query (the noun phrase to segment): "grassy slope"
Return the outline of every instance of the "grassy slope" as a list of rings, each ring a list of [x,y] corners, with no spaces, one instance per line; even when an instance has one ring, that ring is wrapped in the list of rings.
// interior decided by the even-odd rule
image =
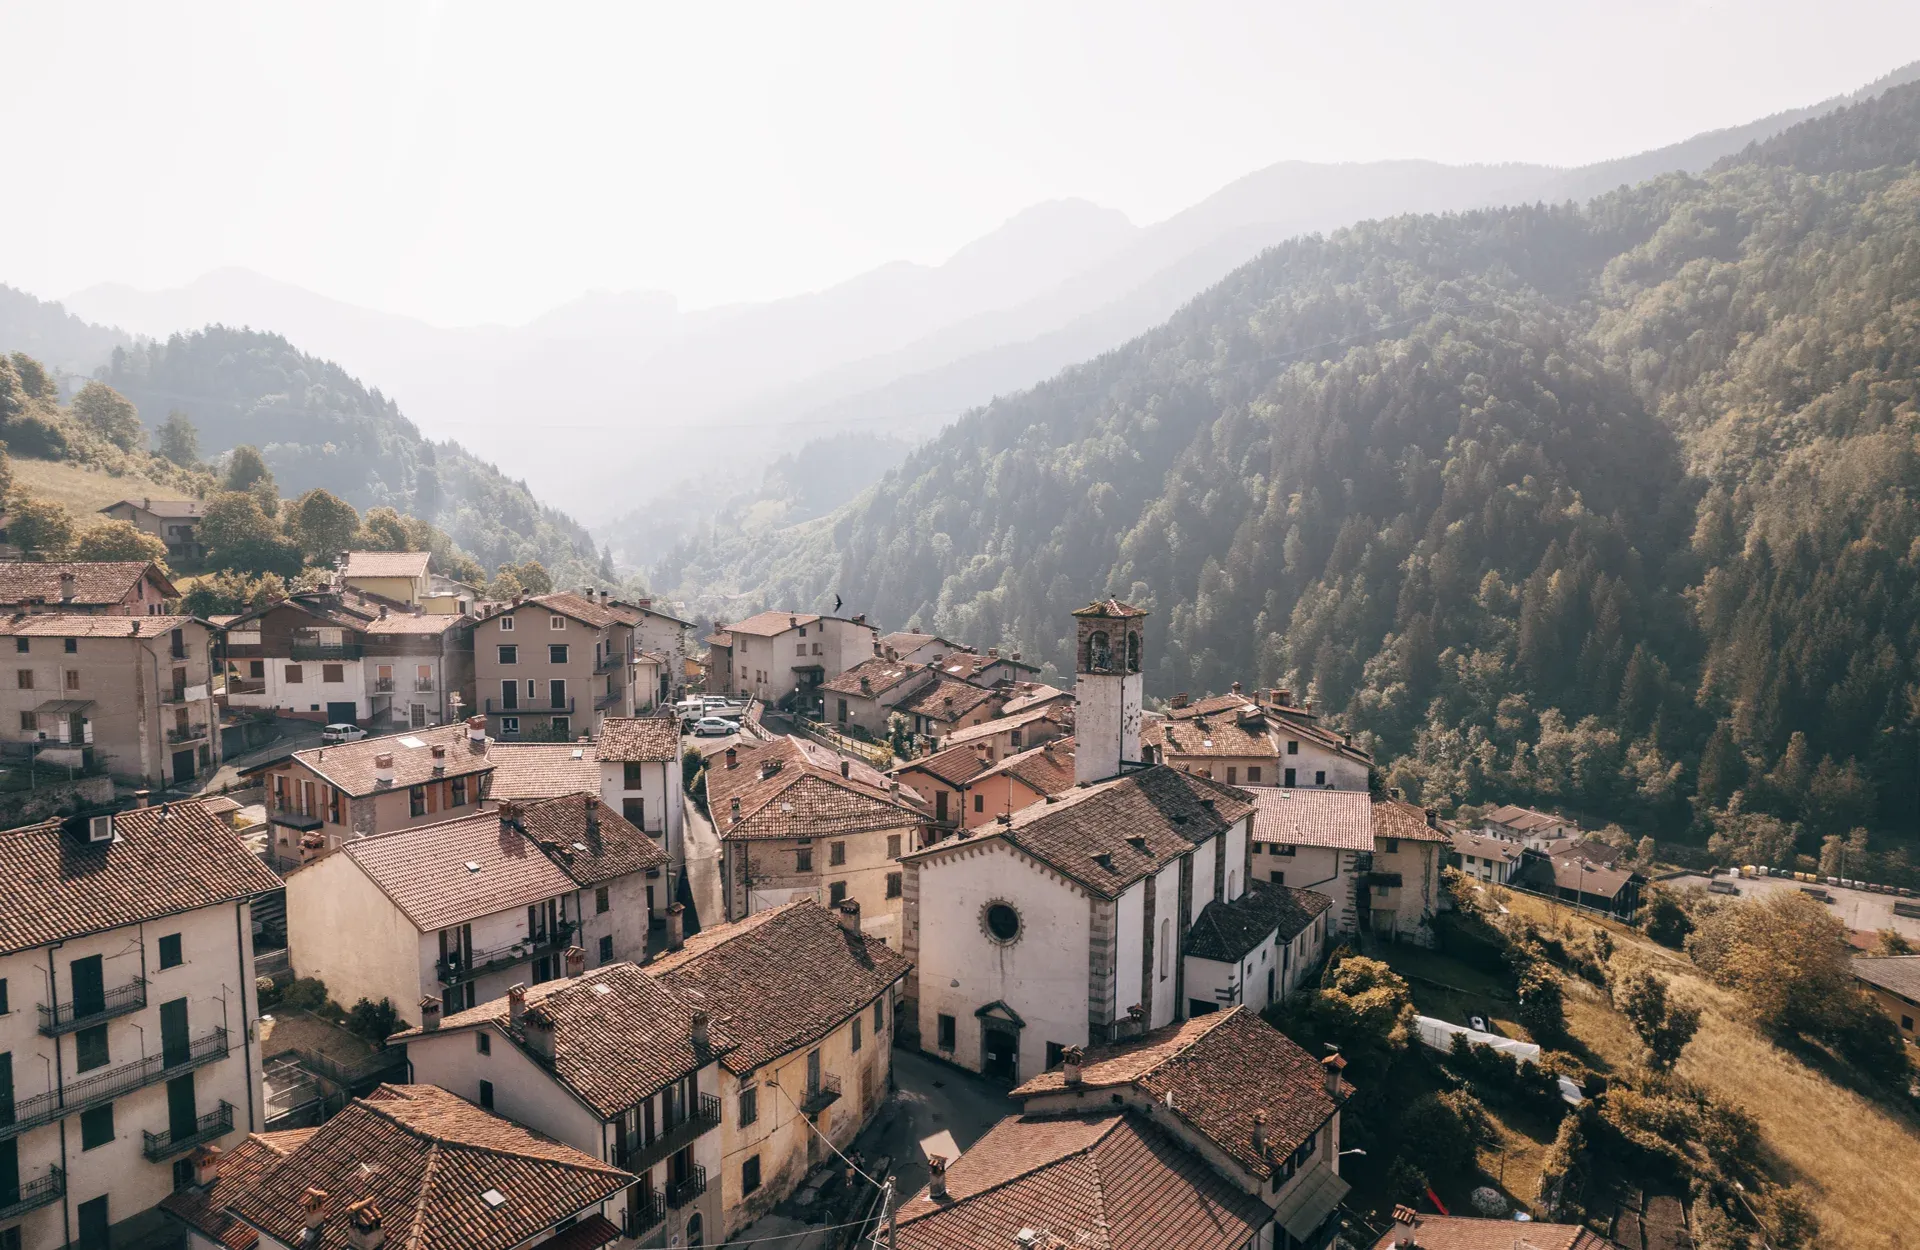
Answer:
[[[68,463],[14,458],[12,464],[15,484],[36,497],[59,503],[73,513],[78,528],[85,529],[101,519],[97,515],[99,509],[125,498],[180,498],[182,493],[178,487],[160,485],[134,474],[114,476],[100,470]]]

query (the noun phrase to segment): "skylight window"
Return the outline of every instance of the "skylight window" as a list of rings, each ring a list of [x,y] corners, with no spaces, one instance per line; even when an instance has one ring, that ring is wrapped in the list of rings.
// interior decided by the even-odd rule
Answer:
[[[417,749],[427,745],[424,740],[416,736],[410,735],[399,738],[399,744],[410,749]]]
[[[497,1209],[505,1204],[507,1200],[504,1194],[494,1188],[490,1188],[481,1194],[483,1200],[489,1207]]]
[[[571,751],[570,755],[573,760],[582,760],[584,757],[584,749],[576,748]]]
[[[481,870],[481,865],[476,861],[466,861],[464,866],[468,872],[478,874]]]

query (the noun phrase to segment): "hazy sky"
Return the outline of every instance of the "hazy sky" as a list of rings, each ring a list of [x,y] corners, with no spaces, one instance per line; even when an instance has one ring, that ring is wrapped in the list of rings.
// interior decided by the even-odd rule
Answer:
[[[1152,223],[1248,172],[1283,158],[1584,161],[1620,155],[1851,90],[1920,54],[1920,5],[1911,0],[1514,2],[1098,3],[668,4],[94,4],[0,0],[7,177],[0,203],[0,280],[52,298],[103,280],[167,287],[236,264],[352,301],[445,323],[520,321],[589,289],[663,288],[693,306],[812,290],[893,258],[935,263],[1030,203],[1078,195]]]

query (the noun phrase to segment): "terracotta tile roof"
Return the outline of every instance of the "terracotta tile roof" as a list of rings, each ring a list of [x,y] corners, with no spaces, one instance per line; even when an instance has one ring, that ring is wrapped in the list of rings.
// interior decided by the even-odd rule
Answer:
[[[987,771],[990,766],[982,749],[974,745],[963,744],[948,747],[931,755],[925,756],[896,767],[893,772],[898,775],[916,771],[926,773],[948,785],[957,787],[966,784]]]
[[[218,1176],[211,1185],[176,1189],[159,1204],[161,1208],[204,1236],[233,1250],[249,1250],[258,1244],[258,1232],[227,1213],[226,1206],[234,1196],[251,1188],[272,1167],[312,1136],[316,1129],[310,1127],[267,1133],[254,1133],[220,1156]]]
[[[131,637],[149,639],[165,637],[174,629],[207,622],[191,616],[106,616],[58,613],[46,613],[13,617],[0,622],[0,636],[53,637]]]
[[[1555,857],[1575,858],[1610,867],[1619,867],[1626,854],[1624,850],[1610,844],[1582,837],[1566,837],[1547,841],[1540,849]]]
[[[0,604],[55,603],[82,606],[109,606],[119,604],[131,596],[142,579],[150,575],[162,597],[173,598],[179,593],[170,581],[151,563],[137,561],[115,562],[40,562],[0,561]],[[61,574],[72,574],[74,578],[72,598],[62,599]]]
[[[683,626],[691,627],[692,621],[678,617],[664,610],[652,601],[634,602],[613,600],[613,606],[621,607],[641,616],[651,616]]]
[[[1332,906],[1332,898],[1320,893],[1266,882],[1250,881],[1241,897],[1231,902],[1210,901],[1193,923],[1183,948],[1185,955],[1226,963],[1237,963],[1269,937],[1277,933],[1280,941],[1290,942],[1301,933],[1321,914]]]
[[[942,737],[941,742],[949,748],[991,737],[1044,720],[1064,724],[1071,724],[1071,705],[1061,706],[1051,701],[1064,692],[1054,692],[1039,705],[1014,710],[1015,702],[1011,701],[1003,708],[1000,716],[979,724],[958,729]]]
[[[1206,697],[1192,702],[1183,707],[1168,709],[1165,714],[1168,719],[1181,720],[1224,713],[1243,707],[1257,707],[1256,701],[1238,693]]]
[[[892,647],[897,654],[904,655],[931,642],[940,642],[955,650],[963,649],[961,644],[954,643],[937,635],[910,631],[896,631],[879,636],[878,640],[883,655],[887,648]]]
[[[913,825],[925,817],[905,796],[891,795],[889,779],[861,762],[850,761],[814,743],[784,735],[754,748],[735,748],[735,767],[727,768],[723,757],[711,763],[706,773],[709,805],[723,839],[826,837]],[[739,800],[738,820],[734,820],[733,802]],[[775,768],[763,777],[763,767]],[[844,763],[848,776],[839,772]]]
[[[895,706],[898,711],[939,720],[955,720],[970,713],[983,704],[1000,697],[995,691],[937,674],[934,680],[919,688]]]
[[[362,625],[363,632],[370,637],[401,635],[429,635],[444,634],[454,628],[470,624],[471,618],[463,614],[433,613],[389,612],[385,617],[378,616]]]
[[[1852,957],[1850,964],[1851,971],[1856,978],[1910,1000],[1920,1002],[1920,955],[1878,957]]]
[[[573,796],[522,805],[517,818],[524,831],[509,826],[506,809],[354,839],[342,849],[423,933],[510,909],[531,905],[623,873],[662,865],[666,857],[650,839],[596,799],[602,849],[596,853],[587,831],[584,798]]]
[[[351,578],[416,578],[426,576],[431,555],[427,552],[351,551],[346,554],[344,576]]]
[[[1204,757],[1246,757],[1277,758],[1280,749],[1264,718],[1257,715],[1249,718],[1236,715],[1229,711],[1181,719],[1170,719],[1162,722],[1154,736],[1152,745],[1161,746],[1169,755]]]
[[[1271,1210],[1215,1172],[1205,1161],[1138,1115],[1109,1114],[1083,1117],[1009,1117],[998,1124],[948,1168],[948,1199],[935,1201],[925,1190],[905,1205],[898,1216],[896,1235],[901,1250],[1009,1250],[1015,1230],[1042,1227],[1057,1239],[1052,1246],[1136,1250],[1241,1250],[1273,1219]]]
[[[916,858],[933,858],[985,836],[999,838],[1104,898],[1114,898],[1136,881],[1192,850],[1195,844],[1219,834],[1253,809],[1249,793],[1161,765],[1067,793],[1056,801],[1037,803],[1014,813],[1010,823],[987,826],[912,854]],[[1131,838],[1141,839],[1145,849],[1133,845]]]
[[[1400,799],[1389,798],[1374,802],[1372,814],[1375,838],[1395,838],[1405,841],[1421,841],[1451,844],[1453,827],[1445,822],[1430,823],[1426,809]]]
[[[736,922],[702,930],[679,951],[659,956],[644,969],[683,1000],[706,1002],[733,1047],[722,1061],[735,1074],[746,1074],[772,1060],[810,1045],[868,1006],[912,968],[908,960],[881,941],[844,930],[837,914],[810,900],[801,900]]]
[[[1039,795],[1064,794],[1075,786],[1075,740],[1067,736],[1003,758],[999,763],[985,770],[980,776],[1008,775]]]
[[[1486,814],[1482,819],[1487,823],[1503,825],[1517,832],[1526,832],[1558,825],[1575,826],[1575,822],[1534,809],[1511,805],[1503,805]]]
[[[560,1221],[606,1201],[635,1181],[629,1174],[472,1105],[434,1086],[382,1086],[370,1097],[353,1101],[230,1203],[229,1210],[283,1244],[342,1250],[348,1245],[348,1207],[370,1198],[379,1211],[393,1250],[508,1250],[541,1235]],[[311,1188],[326,1192],[330,1214],[318,1243],[303,1241],[302,1196]],[[491,1191],[505,1199],[496,1205],[484,1196]]]
[[[606,718],[597,745],[600,760],[616,762],[676,761],[680,755],[680,734],[678,721],[673,717],[652,716],[631,718]]]
[[[732,646],[732,634],[728,631],[716,630],[715,632],[707,636],[703,640],[707,645],[728,648]]]
[[[1145,617],[1149,613],[1144,609],[1133,606],[1113,598],[1091,602],[1087,606],[1070,613],[1076,617],[1120,618]]]
[[[199,500],[184,500],[144,498],[140,499],[124,499],[99,511],[106,512],[112,508],[125,505],[143,510],[157,517],[178,518],[198,518],[204,515],[205,503]]]
[[[458,723],[293,752],[292,758],[353,798],[364,797],[379,792],[404,789],[438,779],[490,771],[495,766],[493,756],[499,744],[488,741],[476,748],[470,742],[465,721]],[[394,780],[390,783],[377,782],[375,778],[375,758],[386,753],[393,756]],[[432,747],[445,747],[441,771],[436,773]],[[596,771],[594,789],[599,788]]]
[[[1373,850],[1373,816],[1371,798],[1365,791],[1351,791],[1262,787],[1248,789],[1254,800],[1253,839],[1255,843],[1319,847],[1366,852]]]
[[[1372,1250],[1388,1250],[1405,1238],[1404,1244],[1417,1244],[1421,1250],[1515,1250],[1516,1245],[1531,1250],[1609,1250],[1616,1244],[1580,1226],[1537,1222],[1517,1224],[1513,1220],[1416,1214],[1403,1208],[1404,1218],[1396,1220],[1394,1227],[1373,1244]]]
[[[836,694],[866,697],[875,697],[886,693],[907,681],[923,678],[932,671],[927,666],[876,657],[862,661],[821,685],[822,689]],[[863,677],[868,683],[867,689],[863,690],[861,684]]]
[[[595,743],[518,743],[496,742],[491,744],[488,755],[494,766],[489,792],[491,799],[540,799],[587,791],[598,793],[601,785],[601,771]]]
[[[623,1237],[620,1228],[596,1212],[539,1244],[532,1250],[595,1250]]]
[[[963,649],[949,654],[938,663],[937,670],[944,675],[962,680],[974,681],[981,670],[998,665],[1006,665],[1017,670],[1039,672],[1039,667],[1014,658],[1009,654],[990,655]]]
[[[1522,857],[1522,848],[1515,843],[1496,837],[1456,830],[1451,839],[1451,846],[1456,853],[1495,860],[1509,864],[1518,862]]]
[[[1578,857],[1533,855],[1524,855],[1519,875],[1534,888],[1550,886],[1555,889],[1575,891],[1615,900],[1635,880],[1635,874],[1629,870],[1609,868]]]
[[[770,610],[751,616],[741,621],[729,623],[726,627],[727,633],[766,637],[772,637],[801,626],[809,626],[821,619],[819,615]]]
[[[572,592],[554,592],[532,597],[525,602],[542,605],[550,610],[598,629],[621,621],[604,606]]]
[[[526,1008],[553,1027],[553,1057],[549,1060],[535,1056],[535,1061],[605,1119],[616,1116],[667,1085],[716,1060],[731,1047],[724,1026],[709,1024],[707,1047],[695,1047],[692,1032],[693,1011],[705,1005],[676,995],[641,968],[631,963],[617,963],[588,971],[579,977],[527,986]],[[509,1001],[505,996],[445,1017],[438,1032],[487,1027],[525,1049],[509,1028]],[[416,1027],[396,1036],[392,1041],[417,1041],[432,1035]]]
[[[113,842],[88,843],[86,816],[63,818],[75,826],[69,831],[59,818],[0,833],[0,954],[241,899],[280,888],[283,882],[240,843],[233,830],[192,799],[115,813]]]
[[[1325,1071],[1317,1059],[1257,1015],[1237,1006],[1159,1029],[1139,1039],[1087,1050],[1082,1066],[1082,1088],[1090,1091],[1130,1085],[1189,1125],[1257,1177],[1269,1176],[1272,1160],[1284,1161],[1339,1109],[1326,1087]],[[1031,1079],[1011,1092],[1016,1101],[1067,1092],[1063,1071],[1056,1069]],[[1256,1113],[1266,1111],[1268,1157],[1258,1157],[1251,1144]],[[1342,1081],[1342,1099],[1353,1088]]]

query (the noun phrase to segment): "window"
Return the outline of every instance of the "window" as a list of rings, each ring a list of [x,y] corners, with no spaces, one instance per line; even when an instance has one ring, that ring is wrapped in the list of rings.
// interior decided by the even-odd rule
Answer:
[[[77,638],[63,638],[63,651],[67,654],[77,654]]]
[[[497,646],[498,663],[502,665],[517,665],[518,647],[514,644],[502,644]]]
[[[181,965],[184,961],[182,950],[182,936],[176,933],[161,936],[158,941],[159,967],[165,969]]]
[[[0,1015],[9,1014],[10,1008],[8,1003],[7,982],[5,978],[0,978]]]
[[[1910,1016],[1904,1015],[1901,1018],[1901,1026],[1902,1030],[1910,1032],[1914,1030],[1914,1018]]]
[[[454,807],[464,806],[467,802],[467,777],[459,776],[450,780],[450,789],[449,806]]]
[[[551,731],[556,737],[564,738],[570,734],[570,719],[565,716],[554,716],[551,721]]]
[[[26,637],[22,636],[16,638],[16,651],[19,653],[28,653],[30,649],[30,640]]]
[[[1271,871],[1269,875],[1271,883],[1276,884],[1285,884],[1285,875],[1284,871]]]
[[[112,1104],[82,1113],[81,1121],[82,1150],[89,1150],[106,1145],[115,1140],[115,1130]]]
[[[940,1050],[953,1051],[956,1046],[956,1018],[947,1014],[940,1014],[937,1018],[937,1045]]]
[[[745,1160],[742,1166],[742,1190],[745,1195],[755,1192],[761,1185],[761,1167],[759,1155],[755,1155]],[[743,1104],[746,1099],[743,1094]]]
[[[476,1053],[483,1055],[491,1055],[491,1035],[487,1032],[482,1030],[475,1033]]]
[[[973,795],[974,813],[982,813],[984,809],[984,796],[977,792]]]
[[[1397,838],[1387,838],[1382,840],[1382,849],[1384,853],[1391,854],[1398,853],[1399,847]]]
[[[1298,740],[1289,740],[1287,744],[1286,753],[1289,755],[1297,755],[1299,752],[1299,744]]]
[[[851,1051],[856,1054],[861,1050],[863,1041],[862,1030],[863,1021],[858,1017],[854,1017],[851,1022]]]
[[[506,735],[518,735],[520,728],[519,717],[501,717],[501,732]]]
[[[104,1024],[75,1032],[76,1058],[76,1069],[82,1072],[105,1066],[109,1061],[108,1030]]]
[[[837,841],[830,844],[829,851],[829,866],[844,866],[846,859],[846,845],[844,841]]]
[[[622,816],[636,827],[644,830],[645,824],[645,798],[630,797],[622,799]]]
[[[843,881],[836,881],[829,884],[829,906],[836,906],[845,901],[847,896],[847,883]]]
[[[195,1183],[195,1171],[194,1164],[191,1158],[182,1158],[175,1160],[172,1166],[172,1187],[176,1191],[190,1187]]]
[[[1261,780],[1261,775],[1262,771],[1260,766],[1249,766],[1247,770],[1247,780],[1249,784],[1258,784]]]
[[[409,796],[410,816],[418,817],[426,814],[426,799],[424,787],[414,786],[409,789]]]
[[[902,897],[903,874],[899,872],[891,872],[886,875],[886,897],[890,899]]]
[[[613,939],[611,935],[606,935],[599,938],[598,947],[598,960],[602,965],[613,961],[614,955]]]
[[[556,678],[549,681],[550,706],[556,708],[564,708],[567,702],[566,693],[567,688],[565,679]]]
[[[1064,1045],[1059,1043],[1050,1041],[1045,1044],[1045,1069],[1049,1071],[1063,1066],[1064,1060]]]
[[[34,690],[34,676],[32,670],[17,670],[17,684],[19,689],[26,690]]]
[[[873,1030],[877,1036],[885,1029],[885,998],[875,999],[873,1010]]]
[[[995,940],[1002,943],[1010,943],[1018,937],[1021,927],[1020,915],[1013,906],[1003,901],[994,901],[985,908],[983,919],[989,935]]]
[[[889,859],[896,859],[902,854],[902,834],[890,834],[887,838],[887,849],[886,854]]]
[[[285,667],[285,683],[290,684],[303,684],[302,666],[295,664],[290,664]]]
[[[103,1195],[79,1204],[76,1209],[78,1230],[77,1247],[81,1250],[108,1250],[110,1237],[109,1222],[108,1197]]]
[[[1166,980],[1170,974],[1173,951],[1173,937],[1170,918],[1162,918],[1160,925],[1158,960],[1159,966],[1158,973],[1159,979]]]
[[[807,655],[807,648],[805,643],[800,643],[796,645],[796,656],[803,657]]]
[[[599,886],[595,892],[595,914],[604,914],[610,910],[610,891],[608,886]]]
[[[1385,897],[1389,890],[1389,886],[1385,884],[1376,884],[1374,891],[1375,895],[1379,897]]]
[[[1230,785],[1238,784],[1238,770],[1237,766],[1227,766],[1226,771],[1226,782]]]
[[[20,727],[23,732],[37,732],[37,717],[35,712],[25,711],[20,714]]]
[[[1290,788],[1296,786],[1296,769],[1289,767],[1284,770],[1283,777],[1283,786]]]
[[[494,1087],[491,1081],[483,1079],[479,1081],[478,1100],[481,1107],[490,1110],[494,1108]]]
[[[566,618],[556,614],[549,617],[549,627],[551,631],[563,631],[566,627]]]
[[[738,1100],[738,1124],[742,1127],[750,1125],[757,1121],[757,1087],[747,1087],[740,1092]]]
[[[264,679],[265,675],[265,664],[264,660],[251,660],[249,663],[249,676],[253,679]]]
[[[511,615],[505,615],[499,618],[499,629],[503,632],[512,632],[515,628],[515,618]]]
[[[643,764],[637,761],[628,761],[623,764],[623,789],[631,791],[643,789]]]
[[[1317,770],[1315,774],[1315,786],[1324,786],[1326,783],[1326,774],[1324,770]]]
[[[796,853],[796,871],[802,873],[811,872],[813,867],[812,860],[812,851],[808,848],[801,848]]]
[[[563,665],[568,662],[568,646],[564,644],[550,644],[549,649],[549,663]]]

